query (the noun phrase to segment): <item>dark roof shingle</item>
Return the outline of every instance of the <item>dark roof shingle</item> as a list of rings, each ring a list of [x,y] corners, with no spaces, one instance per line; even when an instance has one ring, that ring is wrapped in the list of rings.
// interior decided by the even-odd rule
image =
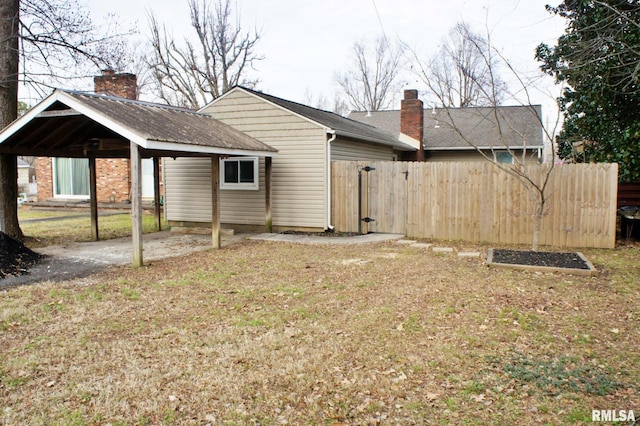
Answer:
[[[378,128],[362,122],[343,117],[335,113],[318,109],[298,103],[239,86],[239,88],[253,94],[279,106],[336,131],[339,135],[351,138],[360,139],[376,143],[387,145],[400,150],[411,151],[415,151],[416,148],[398,139],[399,134],[390,132],[382,128]]]
[[[424,109],[424,122],[423,141],[426,150],[433,150],[491,148],[507,147],[512,148],[541,148],[543,144],[543,136],[541,120],[541,105],[531,106],[502,106],[498,107],[442,108]],[[358,111],[350,113],[349,118],[392,132],[400,133],[400,110],[389,111],[365,112]]]
[[[276,152],[277,150],[217,120],[206,114],[199,113],[186,109],[151,103],[99,95],[88,94],[76,92],[64,92],[79,102],[115,122],[138,134],[148,141],[169,142],[190,145],[242,150]]]

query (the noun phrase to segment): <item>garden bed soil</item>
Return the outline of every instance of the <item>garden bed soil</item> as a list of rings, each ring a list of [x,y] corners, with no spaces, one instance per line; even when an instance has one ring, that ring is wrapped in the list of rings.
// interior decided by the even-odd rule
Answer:
[[[597,275],[597,271],[589,261],[580,252],[558,252],[528,251],[504,249],[490,249],[487,258],[487,264],[491,266],[500,267],[529,270],[541,272],[557,272],[580,275],[588,275],[593,276]]]

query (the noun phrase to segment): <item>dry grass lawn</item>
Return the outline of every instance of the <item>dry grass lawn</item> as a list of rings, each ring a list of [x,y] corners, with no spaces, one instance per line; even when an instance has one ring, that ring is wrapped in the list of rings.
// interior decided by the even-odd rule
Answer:
[[[480,259],[467,259],[391,243],[360,246],[314,246],[248,241],[219,251],[209,251],[155,263],[137,270],[126,267],[111,270],[81,280],[24,287],[0,293],[0,424],[86,425],[101,424],[151,425],[404,424],[589,424],[592,409],[632,410],[640,417],[640,288],[640,251],[638,247],[584,251],[602,273],[596,278],[530,273],[487,268]]]
[[[32,209],[19,209],[18,213],[22,231],[26,237],[25,242],[31,249],[45,246],[75,242],[91,241],[91,221],[86,211],[63,210],[63,209],[53,211]],[[100,239],[112,239],[131,235],[131,216],[129,212],[124,212],[120,214],[112,214],[98,217]],[[156,231],[155,217],[149,213],[143,213],[142,220],[143,232],[147,233]],[[51,219],[58,218],[60,220],[50,221],[36,221],[40,219]],[[166,221],[163,221],[163,229],[167,229]],[[79,217],[84,213],[86,217]]]

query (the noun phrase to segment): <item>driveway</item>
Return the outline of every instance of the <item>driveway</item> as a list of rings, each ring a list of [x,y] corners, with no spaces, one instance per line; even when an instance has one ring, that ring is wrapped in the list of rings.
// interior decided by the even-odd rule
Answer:
[[[87,276],[112,266],[128,265],[132,263],[132,242],[131,237],[113,239],[93,242],[78,242],[41,248],[34,250],[47,256],[44,260],[29,269],[28,274],[0,279],[0,289],[21,285],[47,281],[54,282]],[[143,258],[145,262],[183,255],[211,248],[211,235],[206,235],[173,233],[169,231],[143,234]],[[262,234],[251,234],[243,233],[231,235],[223,233],[221,239],[222,247],[249,239],[309,244],[355,244],[372,243],[403,238],[402,234],[372,234],[342,237],[321,237],[305,235],[293,235],[266,233]]]
[[[78,242],[41,248],[34,250],[47,256],[44,260],[29,269],[28,274],[0,279],[0,289],[26,284],[45,281],[59,281],[87,276],[111,266],[118,266],[132,264],[132,242],[131,237],[113,239],[93,242]],[[209,249],[211,245],[211,236],[207,235],[179,234],[163,231],[143,235],[143,258],[145,262],[187,254],[193,252]],[[245,240],[248,234],[239,234],[235,235],[222,235],[222,247]]]

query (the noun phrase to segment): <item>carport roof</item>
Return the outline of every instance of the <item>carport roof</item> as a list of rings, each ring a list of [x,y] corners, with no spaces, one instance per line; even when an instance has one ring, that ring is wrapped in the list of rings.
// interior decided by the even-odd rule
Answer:
[[[143,155],[173,156],[218,154],[225,155],[243,155],[274,156],[277,150],[207,115],[186,109],[107,96],[68,91],[58,89],[20,118],[0,132],[0,152],[22,155],[82,157],[90,155],[98,157],[129,157],[129,140],[144,149]]]

